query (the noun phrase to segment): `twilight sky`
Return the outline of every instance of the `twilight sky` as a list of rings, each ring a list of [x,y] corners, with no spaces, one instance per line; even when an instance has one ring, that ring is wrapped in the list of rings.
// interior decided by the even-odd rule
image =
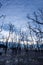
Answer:
[[[0,0],[0,17],[2,15],[6,15],[5,19],[1,18],[0,19],[0,24],[4,19],[4,23],[12,22],[14,24],[18,27],[23,26],[27,23],[28,19],[26,17],[28,13],[31,14],[35,11],[37,11],[37,9],[43,9],[43,0]]]

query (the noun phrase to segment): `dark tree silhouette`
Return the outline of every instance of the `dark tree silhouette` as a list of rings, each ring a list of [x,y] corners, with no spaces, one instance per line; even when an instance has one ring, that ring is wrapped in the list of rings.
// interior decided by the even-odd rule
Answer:
[[[9,25],[9,35],[10,36],[6,37],[6,43],[5,54],[7,53],[8,47],[8,41],[12,32],[13,32],[13,27],[11,23]]]
[[[0,27],[0,32],[2,32],[3,24],[4,26],[4,20],[3,22],[2,20]],[[1,14],[0,19],[3,18],[3,20],[5,19],[6,15],[2,15]]]
[[[2,3],[0,1],[0,9],[2,7]]]
[[[43,27],[43,10],[39,10],[38,13],[37,12],[34,12],[34,17],[33,18],[28,15],[27,18],[28,18],[28,20],[32,20],[30,22],[27,23],[30,24],[30,29],[33,31],[34,34],[34,33],[37,39],[36,44],[37,43],[37,48],[39,50],[39,44],[41,44],[42,42],[41,40],[42,40],[43,37],[43,30],[42,30],[42,27]],[[33,26],[31,25],[33,23]],[[31,24],[30,23],[31,22]],[[34,25],[35,25],[35,26]],[[33,26],[34,26],[34,27]]]
[[[16,35],[16,28],[11,22],[9,25],[9,38],[11,34],[15,33]],[[15,52],[15,54],[17,54],[17,50],[18,50],[16,46],[16,42],[13,42],[13,38],[11,38],[12,42],[12,47],[11,48],[13,56]],[[13,36],[12,35],[12,37],[13,37]]]

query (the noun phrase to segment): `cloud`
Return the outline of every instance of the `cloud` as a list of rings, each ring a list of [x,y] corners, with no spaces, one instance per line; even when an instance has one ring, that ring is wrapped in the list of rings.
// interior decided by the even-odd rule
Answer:
[[[0,37],[1,39],[4,35],[4,38],[9,35],[9,32],[4,30],[4,28],[0,34]]]

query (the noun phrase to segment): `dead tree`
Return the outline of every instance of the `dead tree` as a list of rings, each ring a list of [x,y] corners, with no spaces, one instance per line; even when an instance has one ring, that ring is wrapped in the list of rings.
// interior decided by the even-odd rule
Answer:
[[[28,41],[27,37],[28,37],[26,32],[22,31],[21,31],[20,35],[21,37],[21,41],[23,41],[24,49],[26,53],[28,50]],[[26,40],[27,44],[26,46],[25,42]]]
[[[17,30],[15,26],[11,23],[9,25],[9,35],[12,35],[14,32],[16,35],[16,30]],[[14,53],[17,54],[17,50],[18,50],[15,44],[17,42],[13,42],[13,35],[11,39],[11,40],[13,44],[12,45],[12,49],[11,47],[12,53],[13,55]],[[15,38],[14,37],[14,39],[15,39]]]
[[[1,14],[0,19],[2,18],[2,21],[0,25],[0,33],[1,33],[3,28],[4,22],[4,18],[5,20],[6,15],[2,15]],[[4,45],[4,40],[2,36],[3,42]],[[3,48],[4,48],[4,47],[3,46]]]
[[[28,42],[29,40],[28,39],[28,35],[25,31],[25,36],[26,46],[26,50],[25,48],[26,52],[27,53],[29,49],[28,44],[29,46]]]
[[[31,43],[31,45],[30,49],[32,50],[34,47],[34,42],[32,32],[30,23],[28,21],[27,25],[28,23],[27,27],[28,29],[28,33],[31,39],[30,41],[33,41],[31,42],[33,43],[29,42]]]
[[[37,49],[39,50],[39,44],[41,44],[43,42],[41,41],[43,37],[43,30],[42,30],[42,27],[43,27],[43,10],[39,10],[38,13],[37,12],[34,12],[34,18],[31,17],[30,16],[27,16],[28,20],[32,20],[29,22],[28,23],[30,23],[31,22],[31,24],[30,24],[30,29],[32,30],[36,37],[37,38],[36,44],[37,43]],[[31,25],[33,23],[33,26]],[[34,25],[35,25],[35,26]],[[34,27],[33,27],[34,26]]]
[[[3,25],[4,21],[3,22],[2,20],[0,27],[0,32],[2,32]],[[5,19],[6,15],[2,15],[1,14],[0,19],[3,18],[3,20]]]
[[[9,25],[9,34],[7,38],[6,36],[6,42],[5,40],[6,45],[5,50],[5,55],[7,53],[8,47],[8,42],[10,37],[11,29],[11,25]]]
[[[1,8],[3,4],[0,2],[0,8]]]
[[[20,55],[21,51],[21,29],[19,29],[19,36],[17,48],[18,49],[17,51]]]

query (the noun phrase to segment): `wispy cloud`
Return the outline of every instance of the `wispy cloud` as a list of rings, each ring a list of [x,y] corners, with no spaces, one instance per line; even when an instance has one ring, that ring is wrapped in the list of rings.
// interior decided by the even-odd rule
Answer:
[[[10,21],[14,23],[14,25],[16,21],[16,25],[20,27],[22,24],[22,27],[24,23],[25,25],[27,21],[26,15],[28,14],[26,13],[31,13],[29,14],[33,13],[33,11],[37,10],[39,8],[43,8],[43,0],[0,0],[0,1],[3,5],[1,9],[0,10],[0,14],[4,14],[2,13],[6,14],[5,22],[9,22]],[[7,4],[7,5],[6,6],[6,4]]]

